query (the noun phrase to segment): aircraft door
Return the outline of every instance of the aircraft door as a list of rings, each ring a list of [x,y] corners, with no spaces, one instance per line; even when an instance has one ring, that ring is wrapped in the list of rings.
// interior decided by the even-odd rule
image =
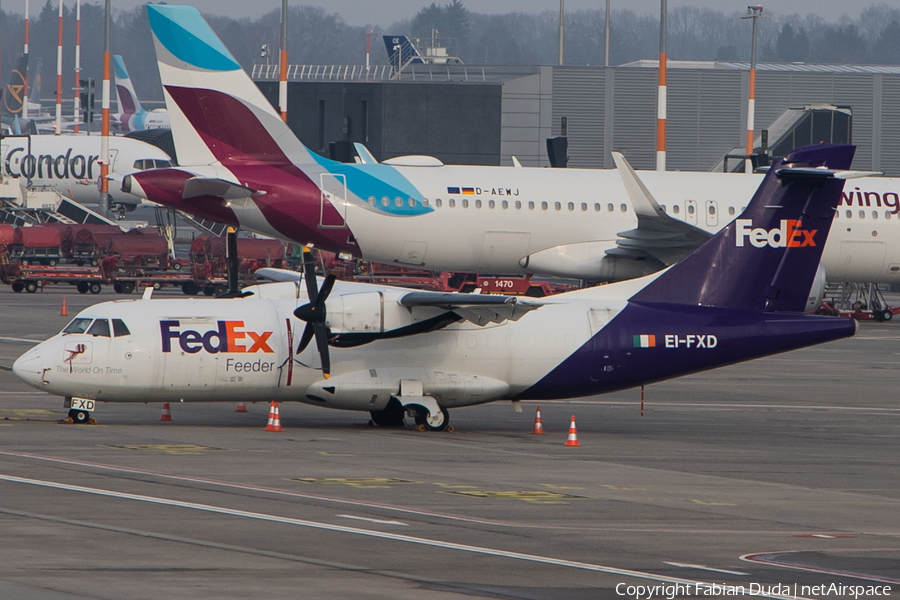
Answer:
[[[115,166],[115,162],[117,157],[118,151],[117,149],[109,149],[108,159],[109,169],[108,169],[110,174],[114,172]]]
[[[706,225],[709,227],[717,227],[719,222],[718,215],[718,206],[716,201],[711,201],[709,200],[705,202]]]
[[[319,228],[346,228],[346,177],[342,174],[320,173],[320,215]]]
[[[697,202],[694,200],[685,200],[685,211],[684,220],[688,223],[694,225],[698,225],[698,217]]]

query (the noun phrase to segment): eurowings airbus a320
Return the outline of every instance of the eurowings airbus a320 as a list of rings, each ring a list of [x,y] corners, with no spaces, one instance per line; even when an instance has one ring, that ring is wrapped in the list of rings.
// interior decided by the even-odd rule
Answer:
[[[336,281],[332,274],[319,284],[307,267],[305,287],[294,272],[263,269],[263,273],[281,282],[257,285],[229,299],[123,300],[99,304],[80,312],[62,332],[21,356],[13,365],[14,373],[35,388],[65,397],[74,420],[86,420],[95,402],[198,401],[297,401],[330,408],[369,411],[378,425],[399,425],[408,411],[429,429],[443,429],[448,425],[450,408],[503,400],[572,398],[623,389],[854,335],[854,320],[802,314],[840,198],[843,177],[853,158],[852,146],[814,146],[792,152],[783,163],[774,164],[744,213],[686,258],[662,272],[639,279],[571,292],[539,300],[476,294],[448,294]]]
[[[381,263],[412,265],[433,270],[508,274],[528,272],[604,281],[620,280],[652,273],[684,256],[739,214],[761,181],[761,176],[712,173],[642,173],[636,185],[630,169],[606,170],[447,166],[425,156],[349,165],[327,160],[303,146],[196,10],[185,6],[147,5],[158,62],[180,167],[136,173],[123,181],[124,189],[162,204],[209,219],[267,235]],[[835,235],[823,254],[824,271],[829,281],[900,282],[900,180],[870,177],[856,180],[857,189],[848,191]],[[623,180],[639,197],[628,195]]]

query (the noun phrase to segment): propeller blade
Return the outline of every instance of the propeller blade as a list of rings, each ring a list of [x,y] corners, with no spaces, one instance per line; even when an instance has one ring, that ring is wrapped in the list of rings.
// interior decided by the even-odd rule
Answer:
[[[333,273],[329,273],[318,293],[318,297],[315,302],[315,309],[322,315],[323,321],[326,314],[325,303],[332,290],[337,277]]]
[[[315,260],[310,249],[304,246],[303,255],[304,278],[310,304],[315,304],[318,296],[317,282],[315,272]]]
[[[314,325],[310,323],[307,323],[306,327],[305,327],[298,345],[296,353],[301,354],[306,348],[308,346],[314,335]]]
[[[323,374],[326,379],[328,379],[330,375],[330,361],[328,339],[328,330],[324,323],[317,323],[315,326],[315,334],[318,350],[321,358]]]

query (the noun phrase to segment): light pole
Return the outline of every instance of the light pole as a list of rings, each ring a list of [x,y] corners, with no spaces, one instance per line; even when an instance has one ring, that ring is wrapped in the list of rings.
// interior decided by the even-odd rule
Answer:
[[[560,8],[558,42],[558,59],[559,65],[563,65],[564,61],[564,0],[560,0]]]
[[[763,10],[761,5],[755,6],[748,6],[748,12],[742,19],[752,19],[752,31],[751,54],[749,81],[749,92],[747,118],[746,147],[746,154],[748,157],[745,161],[745,173],[753,173],[753,168],[750,156],[753,152],[754,133],[755,123],[755,88],[756,66],[756,51],[757,21],[761,17]]]

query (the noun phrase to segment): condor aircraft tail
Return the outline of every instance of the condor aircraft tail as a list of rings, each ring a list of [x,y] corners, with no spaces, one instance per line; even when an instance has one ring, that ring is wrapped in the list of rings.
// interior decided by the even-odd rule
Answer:
[[[10,123],[16,115],[21,118],[26,118],[23,112],[23,101],[25,96],[27,81],[28,55],[23,53],[18,60],[15,67],[10,74],[8,83],[3,90],[2,97],[2,102],[0,102],[0,112]]]

